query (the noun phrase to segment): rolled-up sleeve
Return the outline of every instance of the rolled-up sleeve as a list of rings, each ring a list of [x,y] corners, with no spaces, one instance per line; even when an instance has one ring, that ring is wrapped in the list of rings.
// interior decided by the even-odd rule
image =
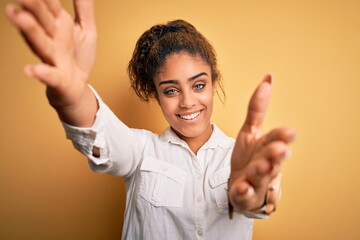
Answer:
[[[136,168],[140,160],[142,154],[142,150],[146,140],[146,136],[141,134],[141,130],[131,129],[119,120],[116,116],[102,100],[93,88],[91,88],[96,96],[99,106],[93,126],[89,128],[81,128],[69,125],[63,122],[63,126],[65,130],[67,139],[71,140],[75,148],[88,158],[91,169],[100,173],[108,173],[119,176],[126,176],[132,173]],[[93,155],[93,148],[95,147],[99,148],[100,154],[99,158]]]

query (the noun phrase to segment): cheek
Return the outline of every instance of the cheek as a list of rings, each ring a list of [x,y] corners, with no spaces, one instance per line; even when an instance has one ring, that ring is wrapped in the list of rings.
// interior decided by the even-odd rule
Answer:
[[[175,107],[174,101],[170,101],[173,99],[169,99],[159,98],[158,101],[159,106],[160,106],[165,117],[168,116],[170,116],[174,114],[175,109],[174,105]]]
[[[211,91],[207,91],[204,95],[203,94],[199,100],[204,104],[208,106],[208,107],[212,107],[214,99],[214,91],[210,90]]]

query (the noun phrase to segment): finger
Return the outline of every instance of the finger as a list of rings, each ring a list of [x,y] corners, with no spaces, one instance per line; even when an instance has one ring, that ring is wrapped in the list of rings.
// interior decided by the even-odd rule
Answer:
[[[280,172],[280,165],[282,161],[288,157],[289,151],[288,146],[279,140],[278,142],[272,142],[262,150],[261,154],[257,158],[253,160],[250,166],[249,166],[251,170],[249,170],[248,175],[249,180],[253,186],[258,186],[262,185],[267,182],[268,182]]]
[[[236,186],[234,192],[234,194],[239,195],[245,195],[246,193],[250,194],[251,190],[252,189],[248,189],[252,186],[245,180],[238,180],[234,182],[234,186]]]
[[[263,187],[263,189],[259,189],[255,190],[253,186],[249,183],[245,181],[238,181],[233,184],[233,185],[229,195],[230,201],[234,206],[236,209],[241,211],[246,210],[256,209],[257,208],[263,204],[266,190],[266,186]]]
[[[248,172],[247,178],[246,178],[249,184],[258,192],[260,191],[261,192],[266,190],[263,190],[267,187],[271,179],[275,176],[278,171],[279,173],[279,167],[274,167],[268,161],[264,161],[266,162],[259,163],[254,165],[252,170]]]
[[[58,86],[61,80],[61,76],[59,75],[61,74],[58,69],[47,64],[42,63],[38,63],[40,64],[29,65],[24,68],[24,71],[27,76],[36,78],[41,82],[47,86],[51,88],[54,88]]]
[[[272,178],[276,176],[280,171],[280,165],[282,160],[286,158],[287,152],[287,147],[285,143],[279,142],[274,142],[265,147],[259,155],[251,161],[247,167],[248,169],[246,173],[246,178],[249,183],[255,188],[259,188],[260,187],[268,184]]]
[[[269,199],[269,201],[278,200],[280,199],[281,195],[281,189],[282,177],[282,173],[280,172],[273,178],[272,178],[269,184],[268,189],[272,194],[268,197]],[[274,199],[270,199],[274,196],[276,196],[276,198]]]
[[[268,186],[268,188],[266,196],[266,207],[264,211],[268,214],[269,214],[275,211],[276,209],[276,207],[281,197],[282,190],[281,188],[282,174],[281,172],[277,175],[271,180]]]
[[[44,0],[45,3],[50,11],[52,12],[53,16],[57,17],[61,12],[63,8],[62,7],[59,1],[57,0]]]
[[[11,3],[10,3],[6,5],[5,9],[6,15],[11,24],[15,26],[16,27],[17,27],[16,22],[14,20],[14,16],[18,10],[18,8],[15,4]]]
[[[94,11],[94,4],[93,0],[76,0],[74,1],[75,13],[75,21],[84,29],[91,30],[95,30],[95,26]]]
[[[44,31],[50,36],[54,36],[53,35],[55,31],[55,21],[54,17],[52,13],[48,8],[46,4],[42,1],[36,0],[19,0],[18,2],[22,5],[24,9],[34,16],[34,18],[38,21],[39,25],[43,27]]]
[[[267,203],[269,204],[266,204],[264,211],[266,214],[270,214],[275,211],[276,207],[275,209],[275,204],[271,203]]]
[[[233,203],[242,205],[244,203],[249,202],[249,200],[254,194],[254,188],[246,181],[239,180],[241,181],[237,181],[234,183],[230,192],[230,196],[232,200]],[[242,208],[247,208],[247,206],[243,206]]]
[[[39,56],[43,61],[49,63],[53,63],[52,58],[51,59],[53,48],[50,39],[44,31],[44,30],[38,23],[31,13],[29,13],[25,10],[19,8],[13,4],[9,4],[6,8],[7,14],[10,20],[16,28],[18,28],[24,37],[26,41],[35,54]]]
[[[289,150],[288,151],[289,148],[287,144],[281,141],[275,141],[270,143],[265,147],[264,148],[261,153],[262,159],[267,161],[273,165],[276,164],[280,164],[282,160],[286,158],[288,154]]]
[[[272,130],[263,137],[263,144],[266,145],[272,142],[277,141],[282,141],[288,144],[292,142],[295,138],[295,133],[294,129],[290,128],[278,128]]]
[[[271,87],[272,79],[271,75],[266,75],[253,94],[249,102],[247,116],[244,124],[242,130],[247,132],[254,133],[260,129],[264,120],[269,101],[271,92]]]

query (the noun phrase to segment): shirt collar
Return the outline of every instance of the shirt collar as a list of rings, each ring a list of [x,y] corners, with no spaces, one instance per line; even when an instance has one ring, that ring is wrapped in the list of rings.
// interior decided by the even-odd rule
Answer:
[[[229,148],[233,147],[234,139],[227,136],[214,124],[212,124],[213,128],[213,131],[209,139],[201,148],[202,149],[216,148],[218,147],[225,148]],[[180,145],[186,148],[188,148],[188,146],[186,142],[179,138],[175,132],[170,128],[172,127],[168,127],[159,137],[162,142],[166,143],[170,143]]]

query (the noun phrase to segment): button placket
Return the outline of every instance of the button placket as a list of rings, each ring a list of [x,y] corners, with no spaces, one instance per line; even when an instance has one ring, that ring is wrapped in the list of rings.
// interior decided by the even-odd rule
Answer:
[[[203,178],[203,174],[198,170],[196,174],[195,181],[195,193],[194,197],[196,210],[195,213],[196,220],[195,218],[196,235],[196,239],[203,239],[204,235],[203,229],[204,225],[205,213],[205,205],[203,193],[204,184]]]

